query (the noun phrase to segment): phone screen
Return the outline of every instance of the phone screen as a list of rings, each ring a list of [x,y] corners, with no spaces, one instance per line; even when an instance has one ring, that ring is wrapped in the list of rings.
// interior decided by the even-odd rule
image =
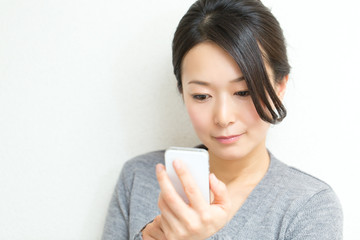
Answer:
[[[186,203],[190,203],[189,202],[186,195],[184,191],[181,183],[173,167],[172,162],[176,159],[181,160],[186,166],[189,170],[200,190],[205,200],[210,204],[209,178],[209,157],[208,153],[205,149],[195,148],[188,148],[172,147],[167,149],[165,153],[165,162],[166,170],[176,190]]]

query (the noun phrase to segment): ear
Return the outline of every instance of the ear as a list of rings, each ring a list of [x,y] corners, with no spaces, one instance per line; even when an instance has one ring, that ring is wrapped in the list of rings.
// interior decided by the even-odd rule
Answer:
[[[279,96],[280,100],[283,100],[285,93],[286,89],[289,76],[290,75],[286,75],[279,84],[276,84],[276,90],[275,88],[278,98]]]

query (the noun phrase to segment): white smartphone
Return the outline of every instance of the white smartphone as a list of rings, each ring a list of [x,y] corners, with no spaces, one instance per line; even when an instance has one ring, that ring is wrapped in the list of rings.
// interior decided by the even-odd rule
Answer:
[[[188,199],[185,193],[180,180],[177,175],[174,169],[172,164],[175,159],[181,160],[186,166],[194,179],[200,190],[205,200],[210,204],[209,178],[209,157],[208,153],[205,149],[195,148],[171,147],[166,150],[165,155],[165,164],[167,173],[176,190],[179,194],[184,200],[187,204],[189,203]]]

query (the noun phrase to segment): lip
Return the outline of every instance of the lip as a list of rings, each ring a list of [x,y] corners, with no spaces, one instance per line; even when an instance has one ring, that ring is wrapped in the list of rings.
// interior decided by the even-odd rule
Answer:
[[[216,140],[223,144],[230,144],[235,142],[238,141],[242,134],[238,134],[240,135],[223,136],[221,136],[215,137]]]

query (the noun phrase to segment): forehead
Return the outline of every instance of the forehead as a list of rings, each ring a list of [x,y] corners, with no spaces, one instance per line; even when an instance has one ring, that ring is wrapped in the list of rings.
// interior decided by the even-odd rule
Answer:
[[[234,59],[224,50],[220,47],[214,43],[210,42],[203,42],[193,47],[185,56],[183,60],[182,67],[182,79],[184,83],[188,81],[195,80],[213,81],[218,80],[233,80],[242,77],[242,73],[240,69]]]
[[[194,80],[205,80],[209,81],[220,80],[226,80],[230,81],[239,78],[243,77],[243,73],[236,62],[231,55],[222,48],[216,44],[210,41],[206,41],[198,44],[191,49],[185,56],[182,63],[181,76],[182,74],[182,82],[183,84],[189,81]],[[274,76],[273,69],[269,65],[264,57],[265,68],[269,78],[272,81],[274,81]],[[262,49],[260,45],[260,49]]]

